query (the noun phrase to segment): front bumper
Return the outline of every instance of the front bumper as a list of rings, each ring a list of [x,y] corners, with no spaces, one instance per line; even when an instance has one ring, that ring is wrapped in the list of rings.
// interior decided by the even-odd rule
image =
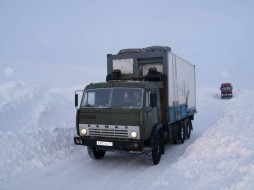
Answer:
[[[99,139],[83,137],[74,137],[74,142],[76,145],[80,145],[96,147],[103,150],[119,151],[138,152],[136,153],[143,152],[144,148],[144,141],[126,139],[122,140],[116,139]]]
[[[232,98],[232,94],[221,94],[221,98]]]

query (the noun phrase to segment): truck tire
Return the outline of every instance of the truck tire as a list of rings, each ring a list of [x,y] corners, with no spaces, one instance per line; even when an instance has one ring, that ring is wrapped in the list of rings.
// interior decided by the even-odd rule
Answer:
[[[146,154],[146,160],[147,164],[153,166],[153,165],[157,165],[160,161],[161,156],[163,147],[162,141],[160,136],[159,133],[156,133],[153,138],[152,136],[151,146],[151,150],[149,150]]]
[[[185,140],[186,136],[186,126],[184,121],[180,121],[178,127],[177,135],[177,139],[175,140],[175,144],[183,144]]]
[[[88,146],[87,148],[88,154],[90,157],[91,158],[95,160],[103,158],[105,155],[106,151],[101,150],[95,147]]]
[[[191,135],[192,125],[192,123],[190,119],[187,119],[187,123],[186,132],[186,139],[189,139]]]

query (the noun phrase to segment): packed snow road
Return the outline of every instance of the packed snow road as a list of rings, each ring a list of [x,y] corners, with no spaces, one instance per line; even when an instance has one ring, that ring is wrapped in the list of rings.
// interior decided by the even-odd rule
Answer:
[[[60,98],[56,95],[68,93],[62,90],[51,90],[48,94],[40,90],[40,96],[34,96],[38,90],[37,86],[28,90],[26,84],[10,84],[0,89],[6,93],[12,90],[12,85],[19,88],[18,96],[11,100],[5,101],[11,105],[15,104],[17,109],[24,104],[24,91],[30,95],[29,102],[25,102],[28,106],[32,102],[37,102],[39,106],[29,107],[32,115],[36,115],[37,121],[29,122],[24,115],[20,119],[18,115],[11,116],[26,123],[25,131],[21,132],[16,128],[8,132],[1,131],[1,142],[0,189],[36,189],[40,190],[51,189],[146,189],[187,189],[191,190],[202,189],[254,189],[254,146],[254,125],[254,95],[253,91],[240,92],[231,100],[221,100],[215,89],[198,89],[197,96],[197,108],[198,112],[193,123],[194,128],[191,138],[182,145],[167,144],[165,152],[159,164],[153,167],[147,166],[144,155],[137,155],[122,153],[107,152],[104,159],[95,161],[90,159],[86,151],[86,147],[73,145],[72,139],[75,132],[74,128],[59,128],[59,116],[55,122],[54,115],[61,113],[62,118],[67,118],[68,114],[75,117],[73,113],[63,111],[62,102],[67,101],[69,96]],[[0,112],[5,113],[9,111],[2,104]],[[40,123],[39,129],[31,129],[31,125]],[[54,127],[43,129],[49,121]],[[71,121],[64,120],[66,127]],[[6,113],[5,122],[6,127],[8,118]],[[54,106],[50,106],[50,102],[55,102]],[[72,107],[72,101],[70,97],[69,101]],[[7,100],[7,96],[1,97]]]

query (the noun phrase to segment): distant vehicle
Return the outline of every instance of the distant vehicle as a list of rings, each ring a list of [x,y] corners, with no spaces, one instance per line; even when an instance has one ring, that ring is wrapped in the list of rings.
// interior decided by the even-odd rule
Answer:
[[[233,93],[232,91],[233,87],[231,83],[222,83],[220,88],[221,92],[221,99],[227,98],[231,98],[233,97]]]
[[[195,66],[172,53],[170,47],[160,46],[154,46],[140,49],[123,49],[116,55],[107,54],[107,71],[106,82],[88,84],[83,91],[83,97],[79,106],[78,103],[78,94],[75,95],[75,104],[77,109],[76,122],[77,135],[74,139],[75,144],[87,146],[89,156],[94,159],[102,159],[107,151],[114,151],[134,153],[146,153],[146,160],[149,165],[155,165],[159,163],[161,156],[164,152],[164,143],[173,141],[178,144],[184,143],[184,140],[190,138],[192,127],[192,121],[196,112],[196,95]]]

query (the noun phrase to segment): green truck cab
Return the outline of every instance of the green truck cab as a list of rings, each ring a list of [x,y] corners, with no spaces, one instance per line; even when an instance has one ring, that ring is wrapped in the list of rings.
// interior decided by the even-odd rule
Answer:
[[[196,112],[195,101],[195,66],[174,55],[169,47],[159,46],[152,47],[137,49],[129,49],[121,50],[118,54],[114,55],[109,54],[107,57],[107,71],[106,82],[96,83],[91,83],[85,87],[80,105],[78,105],[78,94],[75,95],[75,103],[77,108],[76,123],[77,136],[73,137],[76,145],[83,145],[87,146],[89,156],[94,159],[102,159],[105,155],[106,151],[115,151],[133,153],[146,153],[146,160],[149,165],[155,165],[159,163],[162,154],[164,154],[164,146],[166,142],[174,142],[178,144],[184,143],[184,140],[190,138],[192,127],[192,121]]]

